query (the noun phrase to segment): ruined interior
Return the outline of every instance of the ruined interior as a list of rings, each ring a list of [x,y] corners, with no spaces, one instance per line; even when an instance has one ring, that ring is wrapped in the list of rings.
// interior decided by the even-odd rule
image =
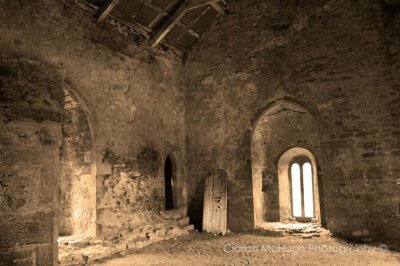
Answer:
[[[329,265],[399,265],[400,259],[400,0],[4,0],[0,0],[0,265],[174,265],[320,265],[320,260]],[[335,251],[309,250],[294,255],[293,247],[333,247]],[[286,247],[274,253],[271,247]],[[334,252],[347,247],[349,252]]]

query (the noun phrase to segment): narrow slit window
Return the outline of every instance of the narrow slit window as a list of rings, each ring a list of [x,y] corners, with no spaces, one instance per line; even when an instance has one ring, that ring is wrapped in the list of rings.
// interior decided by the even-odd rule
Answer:
[[[314,202],[313,204],[314,199],[313,192],[312,171],[311,164],[307,162],[307,163],[303,164],[303,178],[304,198],[304,213],[306,218],[310,218],[314,217]]]
[[[291,168],[292,182],[292,192],[293,212],[293,216],[296,217],[300,217],[302,213],[301,192],[301,183],[300,168],[299,164],[293,164]]]

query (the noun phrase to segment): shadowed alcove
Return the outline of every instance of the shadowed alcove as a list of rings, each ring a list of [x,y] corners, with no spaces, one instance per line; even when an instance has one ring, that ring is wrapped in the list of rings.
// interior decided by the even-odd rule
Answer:
[[[178,187],[176,162],[172,154],[168,154],[164,162],[164,170],[165,192],[165,210],[170,210],[177,209],[178,207],[179,196],[177,193]]]
[[[174,209],[174,204],[173,185],[174,187],[173,181],[173,177],[174,173],[173,168],[172,161],[169,155],[168,155],[165,161],[164,169],[165,185],[165,209],[168,210]]]

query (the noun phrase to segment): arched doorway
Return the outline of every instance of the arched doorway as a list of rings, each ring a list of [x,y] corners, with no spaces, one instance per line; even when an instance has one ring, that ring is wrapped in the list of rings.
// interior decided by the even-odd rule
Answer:
[[[318,127],[313,117],[305,108],[298,104],[287,100],[279,100],[264,112],[257,121],[252,135],[252,170],[253,192],[254,215],[255,227],[263,228],[265,224],[274,223],[289,223],[304,220],[320,221],[316,159],[320,154],[320,140]],[[299,201],[302,206],[296,210],[302,213],[305,209],[304,202],[308,203],[312,201],[313,217],[305,217],[310,215],[309,213],[295,217],[298,213],[293,213],[293,202],[297,208]],[[313,197],[310,201],[309,190],[305,191],[300,182],[310,181],[310,167],[311,169]],[[293,165],[293,180],[289,170]],[[291,181],[297,179],[297,184]],[[303,173],[303,164],[306,169]],[[295,202],[292,196],[297,197]],[[307,185],[306,189],[311,188]]]
[[[170,155],[169,154],[166,158],[164,165],[165,190],[165,209],[167,210],[171,210],[175,208],[176,206],[176,199],[174,191],[176,190],[176,179],[175,177],[176,175],[174,167],[173,162]]]

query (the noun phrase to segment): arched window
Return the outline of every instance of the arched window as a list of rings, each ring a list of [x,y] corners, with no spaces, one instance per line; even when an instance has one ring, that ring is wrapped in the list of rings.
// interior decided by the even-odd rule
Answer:
[[[313,175],[313,171],[312,166],[310,160],[306,157],[300,157],[293,159],[289,166],[289,178],[291,186],[291,193],[292,213],[293,217],[300,221],[308,221],[315,217],[314,202]]]

